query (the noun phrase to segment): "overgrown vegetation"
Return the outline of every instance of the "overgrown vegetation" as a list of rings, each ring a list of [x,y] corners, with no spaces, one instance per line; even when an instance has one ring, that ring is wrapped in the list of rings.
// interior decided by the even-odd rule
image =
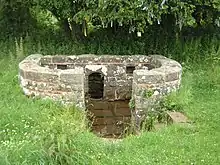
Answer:
[[[164,102],[164,106],[169,109],[181,107],[181,110],[189,116],[195,123],[193,127],[184,127],[173,125],[156,132],[145,132],[139,136],[130,136],[116,143],[112,143],[98,138],[89,131],[85,115],[71,107],[65,108],[58,104],[40,100],[33,100],[25,97],[22,93],[18,83],[17,70],[19,59],[31,52],[38,53],[37,49],[30,50],[30,44],[23,40],[9,44],[1,43],[1,66],[0,70],[1,80],[0,104],[1,108],[0,114],[1,118],[0,127],[0,164],[74,164],[143,164],[147,163],[152,164],[218,164],[219,160],[218,157],[220,141],[219,113],[220,85],[219,87],[220,78],[219,74],[220,69],[219,50],[218,45],[209,45],[207,51],[204,47],[200,50],[202,42],[198,40],[194,42],[184,44],[188,46],[183,49],[182,54],[191,59],[189,64],[186,60],[183,64],[183,77],[182,86],[179,92],[169,96],[168,101]],[[37,46],[40,53],[49,51],[39,45],[33,45],[33,48]],[[201,55],[201,50],[210,54],[199,61]],[[172,54],[173,58],[178,58],[178,54]],[[48,49],[52,49],[54,45],[50,44],[52,48],[48,47]],[[215,40],[206,44],[214,43]],[[9,57],[10,53],[13,58]]]

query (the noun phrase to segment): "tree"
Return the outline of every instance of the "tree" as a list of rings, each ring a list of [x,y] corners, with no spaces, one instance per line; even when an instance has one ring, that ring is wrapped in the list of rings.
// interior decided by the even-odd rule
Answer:
[[[31,5],[29,0],[22,1],[18,0],[0,0],[0,27],[1,31],[0,34],[6,36],[17,36],[18,34],[23,35],[26,33],[31,32],[31,31],[35,25],[35,23],[36,23],[34,19],[31,15],[29,6]]]
[[[0,10],[0,25],[9,27],[13,28],[9,32],[17,31],[15,32],[28,31],[25,25],[29,25],[33,23],[33,19],[30,14],[30,7],[39,6],[45,10],[50,11],[57,19],[59,21],[60,27],[66,35],[66,36],[77,39],[81,39],[83,36],[87,36],[88,32],[96,30],[108,28],[122,27],[124,31],[131,33],[137,31],[139,35],[147,30],[147,28],[153,25],[156,27],[163,27],[167,29],[173,28],[175,32],[179,32],[184,27],[191,27],[211,25],[214,26],[220,26],[220,0],[12,0],[0,0],[1,7]]]
[[[84,10],[85,10],[84,3],[84,1],[82,0],[47,0],[41,1],[43,0],[34,0],[34,4],[37,5],[38,5],[45,9],[49,11],[56,17],[59,22],[61,29],[63,29],[63,30],[67,37],[69,37],[79,39],[82,37],[82,25],[76,24],[76,23],[73,19],[74,15],[76,15],[79,11]]]
[[[218,0],[211,1],[207,0],[157,0],[91,0],[86,1],[86,9],[78,12],[74,17],[77,22],[82,24],[84,22],[88,24],[94,24],[100,27],[101,26],[104,28],[110,26],[115,23],[121,26],[125,25],[129,27],[128,31],[144,32],[148,26],[157,24],[161,24],[161,22],[165,22],[180,30],[185,26],[200,26],[202,23],[207,24],[220,25],[219,21],[220,1]],[[175,23],[174,24],[170,24],[169,20],[170,21]],[[97,25],[97,21],[99,24]],[[169,19],[172,18],[172,20]]]

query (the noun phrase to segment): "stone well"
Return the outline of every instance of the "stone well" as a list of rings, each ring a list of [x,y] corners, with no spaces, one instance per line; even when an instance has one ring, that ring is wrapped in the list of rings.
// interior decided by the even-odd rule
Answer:
[[[95,132],[106,136],[115,134],[118,135],[124,131],[129,123],[132,115],[136,119],[137,129],[140,124],[147,111],[151,110],[159,99],[163,96],[179,88],[181,80],[181,75],[182,69],[180,63],[162,56],[156,55],[146,56],[142,55],[124,56],[115,56],[105,55],[101,56],[91,55],[65,56],[61,55],[51,56],[44,56],[36,54],[26,57],[19,65],[19,77],[20,83],[25,95],[52,99],[58,101],[65,103],[71,103],[82,109],[89,111],[94,115],[93,128]],[[132,109],[130,104],[132,99]]]

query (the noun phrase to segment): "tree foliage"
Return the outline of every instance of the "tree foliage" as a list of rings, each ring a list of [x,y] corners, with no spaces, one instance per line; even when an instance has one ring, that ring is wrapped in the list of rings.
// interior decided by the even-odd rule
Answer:
[[[25,27],[26,21],[30,20],[29,9],[38,6],[45,10],[49,11],[56,17],[60,24],[60,26],[67,35],[76,37],[82,34],[87,35],[87,32],[102,28],[123,27],[124,31],[130,32],[145,32],[149,26],[153,25],[156,26],[168,26],[171,28],[180,30],[184,27],[191,27],[211,25],[214,26],[220,26],[220,0],[12,0],[9,1],[5,0],[0,0],[0,21],[1,25],[3,20],[8,23],[13,23],[19,20],[19,27]]]
[[[36,23],[34,19],[31,15],[30,11],[31,1],[27,0],[0,0],[0,30],[1,28],[0,35],[7,34],[5,35],[9,35],[24,34],[30,32],[34,27]]]
[[[144,32],[147,27],[153,24],[160,24],[164,21],[169,21],[165,19],[167,15],[172,15],[175,22],[174,26],[178,27],[180,30],[184,26],[195,26],[203,24],[218,24],[220,7],[220,1],[218,0],[211,1],[195,0],[188,1],[180,0],[117,0],[87,0],[85,9],[78,12],[74,17],[76,22],[81,23],[85,21],[88,23],[94,23],[93,19],[99,20],[100,24],[104,28],[115,23],[119,24],[119,26],[128,25],[130,31],[139,31]]]

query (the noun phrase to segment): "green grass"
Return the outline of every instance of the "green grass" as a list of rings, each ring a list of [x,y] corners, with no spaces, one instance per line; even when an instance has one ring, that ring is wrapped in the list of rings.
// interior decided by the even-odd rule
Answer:
[[[173,101],[181,106],[184,112],[194,123],[192,126],[185,126],[173,125],[160,130],[156,132],[146,132],[138,136],[130,136],[120,141],[114,143],[98,138],[88,130],[84,113],[80,112],[72,107],[65,108],[60,105],[49,101],[45,101],[37,99],[33,100],[24,96],[19,86],[17,74],[18,74],[18,60],[7,58],[11,51],[12,56],[16,54],[21,58],[23,53],[32,52],[26,48],[22,49],[17,49],[16,53],[10,44],[6,49],[3,43],[0,58],[0,98],[0,165],[14,165],[49,164],[53,165],[60,164],[92,164],[99,165],[108,164],[127,165],[134,164],[162,164],[178,164],[218,165],[220,161],[220,84],[220,54],[218,50],[209,50],[210,58],[204,58],[205,60],[196,61],[200,55],[200,48],[196,48],[189,44],[183,51],[184,58],[193,56],[193,62],[189,63],[185,59],[182,87],[178,93],[170,96]],[[171,54],[174,58],[176,54]]]

